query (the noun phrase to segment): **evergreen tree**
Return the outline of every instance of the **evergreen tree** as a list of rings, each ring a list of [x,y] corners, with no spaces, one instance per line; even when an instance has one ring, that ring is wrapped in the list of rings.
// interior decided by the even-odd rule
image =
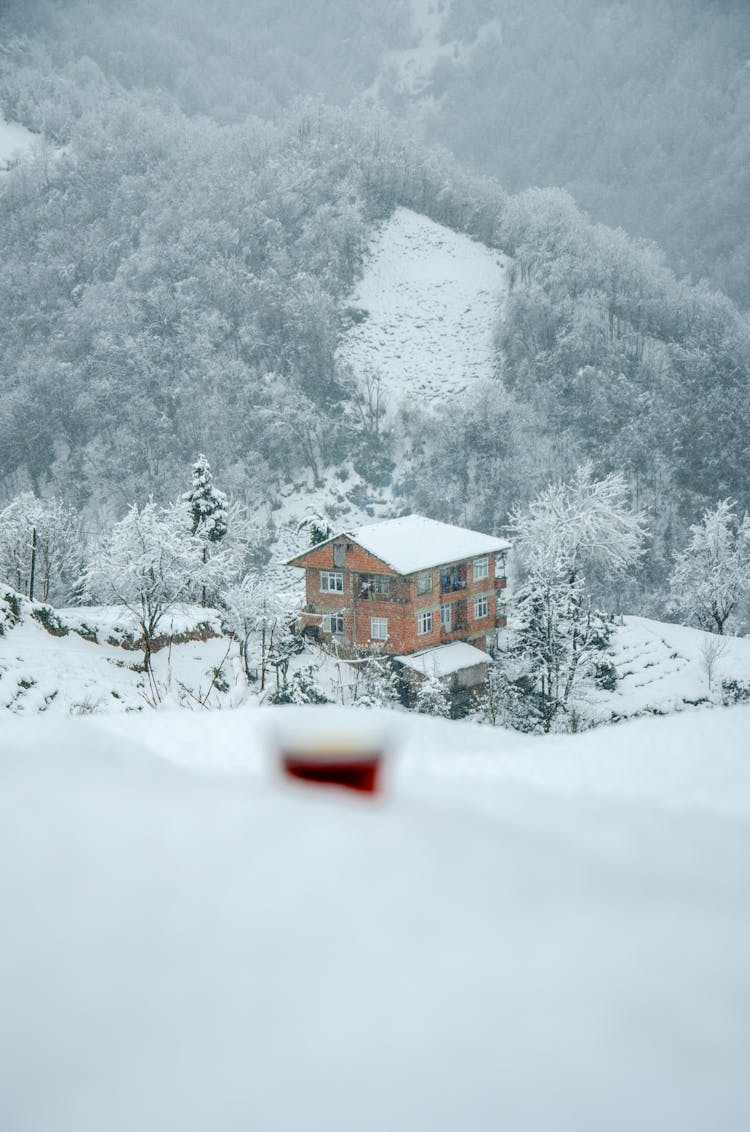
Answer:
[[[209,558],[209,545],[218,546],[228,533],[227,516],[228,501],[226,495],[213,486],[210,466],[205,456],[201,453],[193,466],[193,483],[190,491],[184,494],[183,500],[188,506],[191,522],[191,533],[203,542],[202,561],[205,568]],[[201,585],[201,605],[206,606],[207,588],[204,580]]]
[[[191,533],[212,543],[218,543],[227,535],[227,511],[228,503],[226,495],[213,486],[210,466],[205,456],[201,453],[192,467],[193,482],[192,489],[182,497],[189,507],[192,524]]]

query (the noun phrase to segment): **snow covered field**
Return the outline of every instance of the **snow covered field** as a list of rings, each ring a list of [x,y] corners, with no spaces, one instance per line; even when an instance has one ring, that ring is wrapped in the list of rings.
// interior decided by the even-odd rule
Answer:
[[[374,373],[382,379],[388,406],[416,396],[420,402],[442,401],[467,389],[474,382],[493,377],[494,368],[493,330],[500,316],[508,289],[507,258],[466,236],[454,232],[408,209],[398,208],[373,241],[364,276],[351,300],[351,305],[367,312],[367,318],[349,330],[339,355],[359,375]]]
[[[274,733],[290,719],[313,735],[363,720],[340,710],[283,708],[195,714],[165,712],[94,719],[4,721],[0,741],[0,966],[4,982],[0,1032],[2,1126],[12,1132],[144,1132],[226,1130],[361,1132],[513,1129],[517,1132],[707,1132],[742,1132],[750,1122],[747,1067],[750,1056],[750,707],[642,721],[548,742],[476,726],[379,713],[367,721],[392,735],[393,759],[384,799],[373,802],[281,782],[275,770]]]
[[[628,615],[616,629],[608,652],[618,674],[617,688],[612,691],[595,693],[584,707],[594,719],[601,721],[643,713],[668,714],[707,702],[720,700],[720,686],[723,679],[750,683],[750,638],[722,637],[684,626]],[[705,648],[712,645],[719,648],[710,688],[706,667]]]

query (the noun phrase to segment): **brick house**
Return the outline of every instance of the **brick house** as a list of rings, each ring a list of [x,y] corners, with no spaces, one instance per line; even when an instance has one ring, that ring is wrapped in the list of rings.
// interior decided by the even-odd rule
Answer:
[[[506,622],[502,609],[502,592],[506,585],[505,560],[510,544],[502,539],[415,515],[366,525],[334,536],[291,559],[287,564],[306,570],[306,603],[301,615],[302,631],[344,646],[376,650],[389,655],[406,654],[458,641],[469,642],[483,651]]]

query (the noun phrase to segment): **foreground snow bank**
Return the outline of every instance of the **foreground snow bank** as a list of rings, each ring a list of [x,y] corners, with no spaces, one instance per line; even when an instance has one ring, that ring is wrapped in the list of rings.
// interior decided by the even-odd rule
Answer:
[[[0,1022],[4,1124],[16,1132],[132,1132],[315,1128],[328,1132],[512,1128],[534,1130],[743,1129],[750,1118],[745,1077],[750,1041],[750,909],[750,708],[638,722],[547,742],[481,727],[372,712],[366,719],[390,735],[394,754],[387,795],[378,803],[281,784],[274,772],[273,736],[287,719],[313,733],[364,719],[360,713],[286,708],[198,714],[168,713],[62,721],[41,718],[4,724],[0,744],[0,893],[5,918],[0,951],[7,982]]]

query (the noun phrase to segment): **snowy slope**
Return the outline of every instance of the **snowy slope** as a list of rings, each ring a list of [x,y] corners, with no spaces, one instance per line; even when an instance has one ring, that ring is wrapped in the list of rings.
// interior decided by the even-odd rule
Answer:
[[[23,716],[41,713],[58,716],[141,711],[153,700],[153,692],[140,669],[143,659],[141,651],[120,646],[124,638],[137,639],[138,631],[133,617],[122,607],[86,607],[57,611],[56,615],[67,634],[54,636],[30,613],[43,607],[22,600],[21,618],[16,624],[4,622],[4,635],[0,637],[0,714],[8,712]],[[192,606],[177,606],[165,619],[159,631],[171,635],[191,633],[201,626],[217,636],[204,640],[187,640],[155,653],[153,667],[160,694],[174,702],[197,707],[194,696],[215,708],[231,704],[237,696],[236,647],[220,636],[221,624],[216,612]],[[223,695],[213,685],[214,670],[221,666],[228,688]]]
[[[721,680],[732,679],[750,683],[750,638],[725,637],[720,647],[723,651],[717,659],[710,689],[703,651],[707,644],[718,643],[715,636],[696,629],[637,617],[625,617],[621,626],[616,627],[608,652],[619,676],[615,691],[592,694],[584,708],[595,720],[602,721],[645,713],[667,714],[706,702],[721,701]]]
[[[18,157],[30,151],[37,137],[22,126],[15,123],[7,122],[0,111],[0,174],[8,169]]]
[[[0,1022],[3,1127],[16,1132],[142,1132],[324,1129],[328,1132],[440,1132],[510,1128],[517,1132],[742,1132],[750,1123],[747,1065],[750,1054],[750,765],[747,756],[750,708],[654,720],[548,742],[467,725],[380,714],[367,723],[390,731],[397,744],[386,797],[376,805],[306,787],[284,787],[275,774],[274,733],[290,719],[312,735],[361,719],[321,709],[108,717],[104,719],[11,721],[0,742],[0,968],[6,976]]]
[[[371,246],[363,277],[350,303],[368,316],[348,331],[339,355],[359,375],[374,374],[381,377],[389,405],[416,397],[433,403],[466,390],[475,382],[493,377],[495,362],[493,335],[508,289],[507,258],[462,234],[456,233],[409,209],[399,208],[380,230]]]

